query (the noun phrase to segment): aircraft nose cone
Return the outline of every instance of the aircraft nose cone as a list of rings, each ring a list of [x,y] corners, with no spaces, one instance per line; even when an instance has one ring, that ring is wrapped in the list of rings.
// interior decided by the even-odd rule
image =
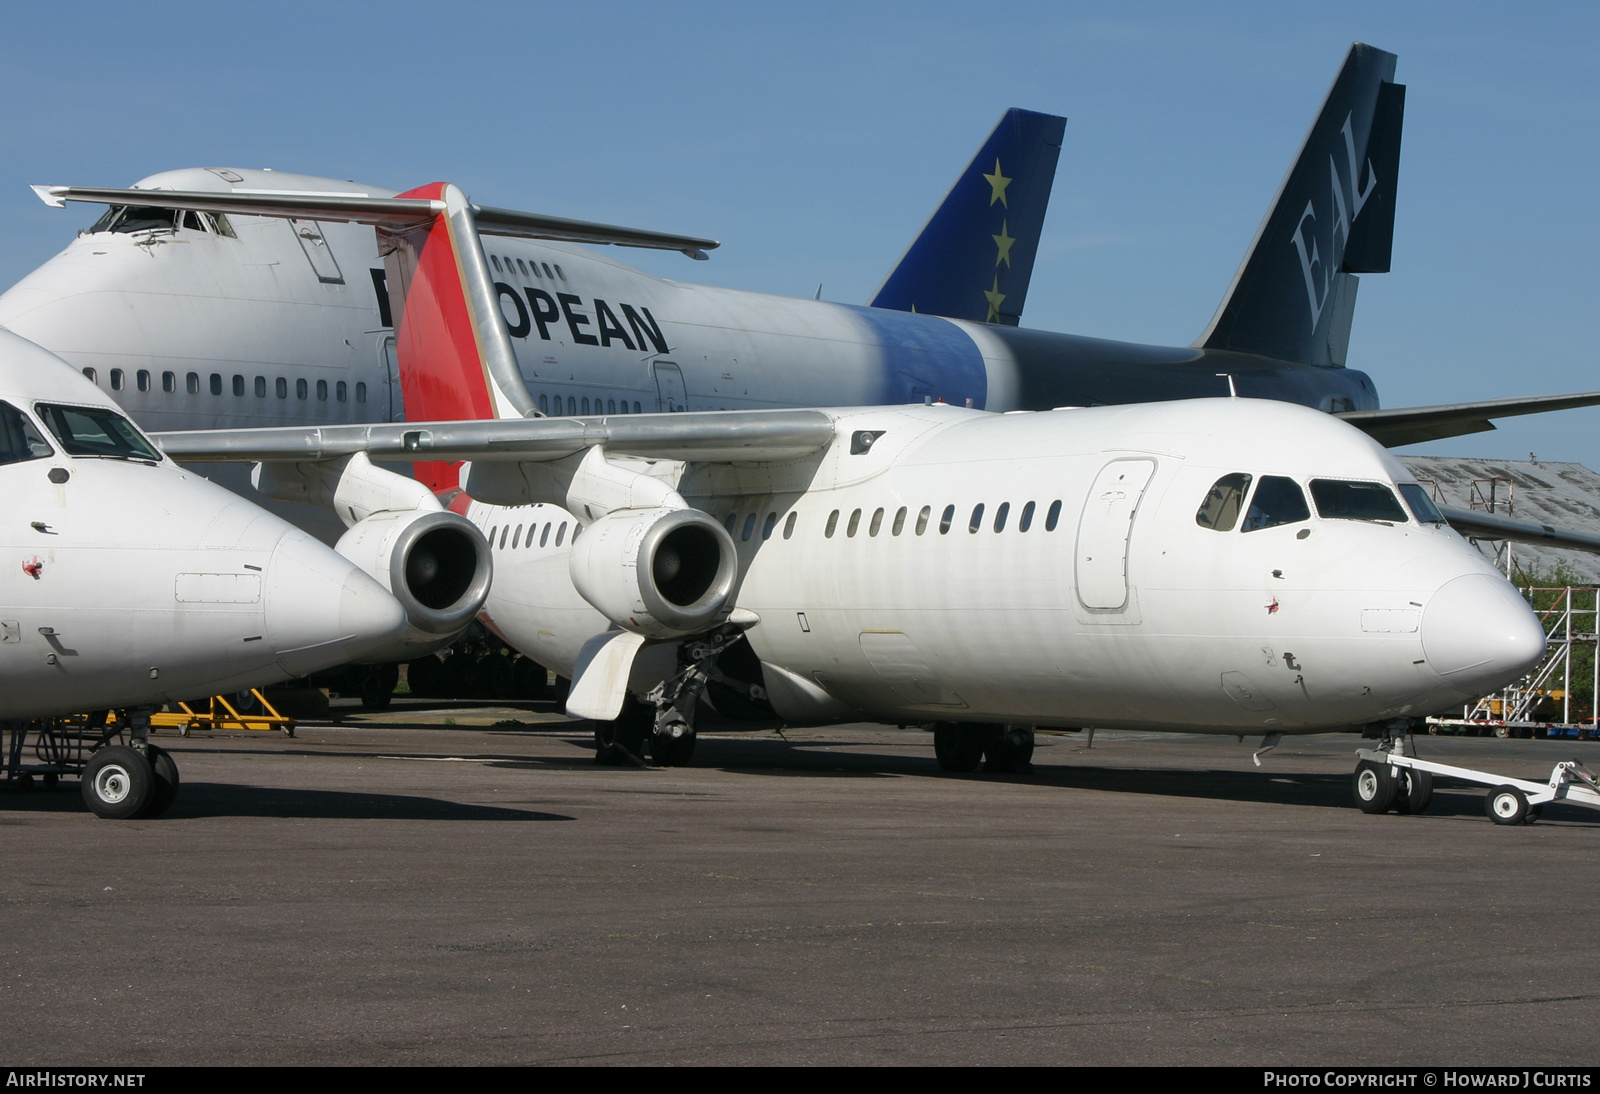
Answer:
[[[1541,624],[1521,595],[1505,580],[1483,574],[1469,574],[1449,581],[1430,598],[1422,618],[1421,635],[1424,652],[1432,669],[1453,686],[1470,696],[1479,696],[1515,680],[1534,668],[1546,651],[1546,638]]]
[[[408,624],[403,607],[385,588],[343,557],[305,533],[294,531],[284,535],[265,570],[265,613],[267,637],[283,669],[298,676],[347,663],[392,641]]]

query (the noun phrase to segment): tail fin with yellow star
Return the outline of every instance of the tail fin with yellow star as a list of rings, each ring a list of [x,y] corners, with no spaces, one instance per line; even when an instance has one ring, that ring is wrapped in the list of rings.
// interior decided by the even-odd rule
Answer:
[[[1014,326],[1019,322],[1045,217],[1067,119],[1014,108],[1005,115],[869,303],[875,307]]]

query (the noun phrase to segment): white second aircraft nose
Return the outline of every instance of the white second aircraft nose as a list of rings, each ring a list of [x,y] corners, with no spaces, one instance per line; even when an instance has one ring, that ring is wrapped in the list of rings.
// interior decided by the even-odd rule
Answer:
[[[391,642],[408,624],[403,606],[374,579],[313,537],[297,530],[285,534],[274,551],[264,576],[266,637],[283,669],[297,676],[348,663]]]
[[[1428,602],[1421,624],[1422,644],[1430,666],[1451,685],[1469,697],[1481,696],[1528,673],[1546,652],[1547,638],[1539,621],[1518,591],[1503,579],[1483,574],[1470,574],[1453,579],[1439,589]]]

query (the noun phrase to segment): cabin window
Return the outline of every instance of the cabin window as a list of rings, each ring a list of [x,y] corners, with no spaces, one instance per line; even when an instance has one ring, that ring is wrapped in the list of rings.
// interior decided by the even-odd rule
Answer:
[[[1259,481],[1242,525],[1242,532],[1247,532],[1309,520],[1310,514],[1303,492],[1294,480],[1277,476],[1263,476]]]
[[[254,378],[254,395],[258,398],[265,398],[267,394],[267,384],[265,376],[258,376]]]
[[[637,414],[642,413],[641,406],[640,402],[636,401],[633,404],[633,413]]]
[[[616,415],[617,411],[616,401],[613,399],[607,399],[607,413]]]
[[[725,530],[732,536],[734,532],[734,528],[737,521],[737,512],[730,512],[727,516],[724,523]]]
[[[1311,492],[1319,516],[1325,519],[1346,519],[1401,523],[1406,523],[1405,513],[1391,490],[1383,483],[1320,479],[1312,479]]]
[[[501,529],[498,546],[501,550],[505,549],[507,540],[510,530],[510,526],[507,526]]]
[[[741,537],[741,541],[749,541],[754,531],[756,520],[756,514],[753,512],[747,515],[743,525]]]
[[[346,402],[348,393],[348,384],[344,381],[337,381],[335,387],[336,402]]]
[[[121,368],[114,368],[109,371],[111,390],[116,391],[123,390],[124,372]]]
[[[525,263],[521,258],[516,259],[516,263],[519,273],[526,277],[528,272]]]
[[[952,504],[946,506],[942,514],[938,532],[943,535],[948,533],[952,525],[956,507]]]
[[[151,373],[147,370],[139,370],[136,375],[136,380],[137,390],[141,392],[148,392],[151,387]]]
[[[1020,515],[1018,527],[1019,532],[1025,533],[1030,529],[1035,509],[1035,502],[1029,501],[1024,507]]]
[[[176,389],[176,385],[175,372],[167,371],[162,373],[162,388],[164,393],[174,393]]]
[[[91,367],[86,367],[81,370],[83,375],[92,383],[97,383],[97,374],[95,369]]]
[[[568,523],[563,521],[557,530],[555,541],[555,546],[560,548],[564,539]]]
[[[969,533],[976,533],[981,526],[985,507],[983,503],[978,503],[973,510],[969,522]]]
[[[363,382],[358,382],[355,386],[355,402],[364,404],[367,400],[367,385]]]
[[[915,535],[922,536],[925,532],[931,516],[931,506],[923,506],[919,512],[915,530]]]
[[[21,411],[8,403],[0,402],[0,464],[16,463],[49,456],[54,453],[33,422]]]
[[[519,545],[522,527],[519,523],[513,532],[511,540],[511,547],[514,551]]]
[[[554,275],[552,274],[550,266],[548,263],[544,263],[543,266],[545,277],[553,279]]]
[[[1252,479],[1251,474],[1235,473],[1221,477],[1214,483],[1196,514],[1196,523],[1200,526],[1222,532],[1232,531],[1236,524]]]
[[[549,402],[547,393],[539,395],[539,404],[541,413],[548,416],[549,412]]]
[[[501,272],[501,263],[497,255],[491,255],[491,261],[496,272]]]
[[[567,280],[559,264],[555,264],[554,269],[557,277],[564,282]]]
[[[275,379],[275,390],[276,396],[280,399],[286,399],[288,395],[288,389],[287,380],[281,376]]]
[[[590,401],[588,397],[584,397],[581,401],[581,410],[582,414],[587,415],[590,413]]]
[[[316,394],[318,401],[327,401],[328,395],[328,386],[326,380],[319,379],[316,384]]]
[[[220,374],[213,373],[209,375],[209,379],[208,383],[210,394],[214,396],[220,396],[223,392],[223,380]]]
[[[880,531],[883,518],[885,512],[884,508],[880,507],[875,510],[871,519],[869,527],[869,536],[876,537]]]
[[[304,401],[308,395],[308,385],[307,380],[303,378],[296,379],[296,398]]]
[[[854,537],[859,529],[859,524],[862,511],[860,508],[853,510],[848,522],[846,530],[847,537]]]
[[[575,396],[567,396],[567,415],[574,416],[578,413],[577,408],[577,401]]]
[[[244,397],[246,390],[245,378],[241,375],[235,374],[232,379],[232,392],[235,397]]]
[[[1441,524],[1445,522],[1443,517],[1424,488],[1419,483],[1401,483],[1400,490],[1406,502],[1419,522]]]
[[[797,513],[792,510],[786,519],[783,536],[786,540],[792,537],[797,518]]]
[[[492,526],[487,536],[487,540],[492,549],[495,545],[496,535],[498,531],[498,526]]]
[[[769,513],[763,524],[762,539],[766,540],[770,539],[777,522],[777,513]]]
[[[834,509],[830,514],[825,525],[825,538],[832,538],[835,533],[840,514],[840,510]]]
[[[542,548],[547,545],[553,525],[551,522],[546,522],[543,527],[540,538],[539,545]]]
[[[186,390],[188,394],[193,395],[198,394],[200,389],[200,379],[197,373],[191,372],[186,375]]]
[[[898,509],[894,518],[891,530],[892,535],[898,537],[903,530],[908,510],[903,506]]]
[[[999,533],[1003,531],[1006,524],[1010,508],[1009,502],[1000,504],[996,512],[993,528],[994,532]]]
[[[1047,512],[1046,525],[1046,531],[1054,531],[1057,526],[1061,512],[1062,504],[1061,500],[1056,500],[1051,505]]]

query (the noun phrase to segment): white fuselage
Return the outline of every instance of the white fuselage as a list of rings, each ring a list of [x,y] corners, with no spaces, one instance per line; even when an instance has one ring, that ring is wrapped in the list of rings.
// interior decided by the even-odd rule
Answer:
[[[999,416],[934,406],[850,411],[837,422],[840,441],[821,456],[782,465],[690,469],[678,490],[731,530],[743,571],[736,607],[760,617],[747,633],[775,709],[794,722],[854,717],[1243,731],[1306,731],[1432,712],[1518,676],[1543,653],[1544,633],[1509,585],[1454,531],[1410,518],[1392,523],[1316,516],[1249,532],[1201,527],[1195,516],[1215,482],[1230,474],[1382,483],[1391,491],[1410,475],[1365,435],[1316,411],[1253,400],[1203,401]],[[574,592],[567,561],[577,520],[555,505],[502,508],[473,503],[468,515],[491,535],[497,574],[485,614],[506,641],[560,672],[570,673],[584,643],[612,625]],[[885,431],[864,455],[848,453],[856,430]]]
[[[75,451],[51,425],[50,406],[73,412],[117,411],[114,403],[63,362],[17,336],[0,330],[0,406],[9,430],[0,472],[6,504],[0,539],[0,718],[39,717],[223,693],[343,664],[388,641],[404,626],[404,612],[382,587],[309,535],[147,449],[148,458],[103,454],[92,435]]]

